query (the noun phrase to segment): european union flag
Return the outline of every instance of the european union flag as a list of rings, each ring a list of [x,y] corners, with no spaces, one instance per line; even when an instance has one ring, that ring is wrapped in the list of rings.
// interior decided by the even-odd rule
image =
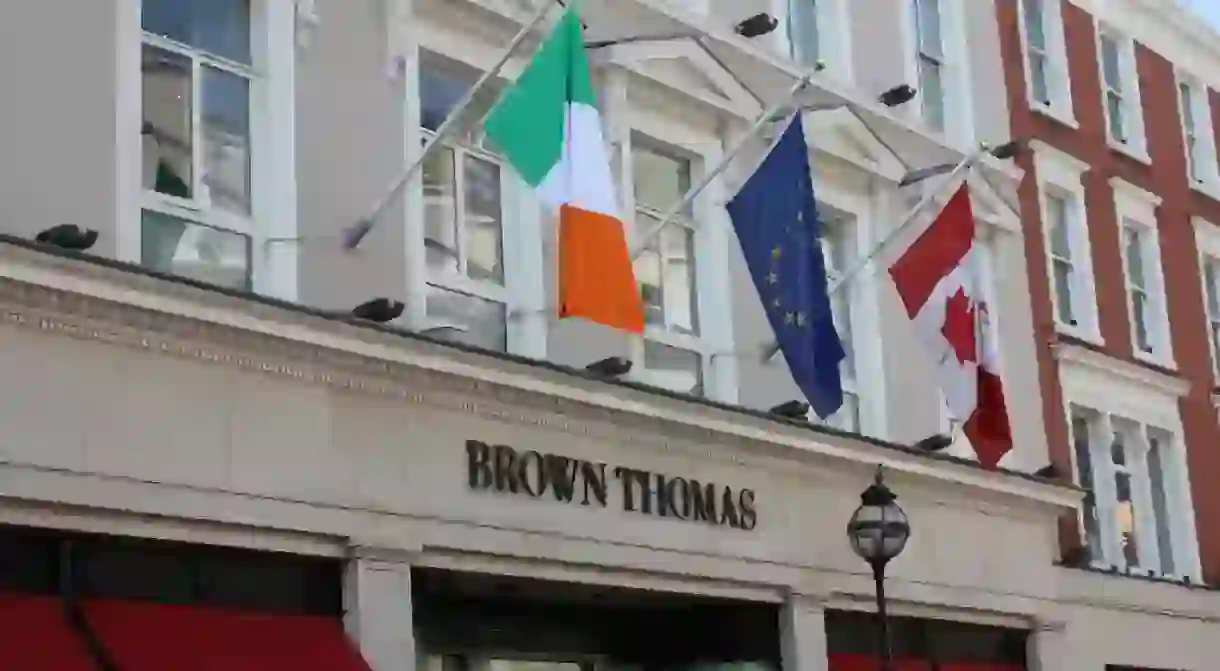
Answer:
[[[759,167],[726,206],[755,285],[793,377],[816,413],[823,419],[835,413],[844,401],[839,369],[845,353],[834,324],[820,239],[822,232],[817,209],[801,115],[797,114]]]

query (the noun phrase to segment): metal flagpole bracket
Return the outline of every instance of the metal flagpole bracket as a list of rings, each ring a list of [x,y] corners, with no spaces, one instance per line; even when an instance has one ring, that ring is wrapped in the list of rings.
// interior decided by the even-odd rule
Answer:
[[[521,29],[506,48],[493,66],[483,72],[436,130],[432,139],[414,161],[408,165],[394,182],[383,197],[378,200],[367,214],[355,225],[370,230],[380,214],[402,191],[411,181],[426,162],[439,149],[446,138],[459,128],[464,114],[473,102],[475,98],[492,78],[497,76],[519,46],[546,17],[555,4],[563,5],[557,0],[547,0],[541,4],[532,17]]]
[[[872,264],[877,259],[887,253],[916,220],[921,212],[936,199],[963,173],[970,169],[982,156],[990,151],[989,147],[984,143],[974,152],[963,157],[937,186],[924,194],[916,204],[907,211],[893,230],[888,233],[874,249],[843,272],[835,283],[828,287],[828,294],[832,296]],[[779,351],[779,344],[774,342],[764,350],[763,363],[771,361]]]
[[[682,198],[667,210],[661,220],[640,237],[630,257],[633,262],[641,255],[673,220],[682,211],[724,171],[733,158],[778,114],[790,105],[793,99],[802,91],[809,86],[816,71],[810,71],[803,74],[785,96],[759,115],[749,129],[739,136],[731,147],[721,158],[715,168],[708,172],[684,194]]]

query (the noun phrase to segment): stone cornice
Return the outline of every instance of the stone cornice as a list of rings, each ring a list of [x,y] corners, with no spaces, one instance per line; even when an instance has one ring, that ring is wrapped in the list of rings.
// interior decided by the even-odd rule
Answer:
[[[59,256],[12,242],[0,245],[0,320],[14,326],[201,361],[351,391],[392,397],[409,404],[456,413],[471,413],[501,421],[535,426],[618,443],[637,444],[758,467],[824,469],[828,459],[843,465],[883,466],[894,471],[949,482],[1040,505],[1074,507],[1081,495],[1074,489],[906,451],[887,445],[790,425],[741,412],[584,378],[542,366],[506,360],[337,320],[299,308],[234,295],[155,277],[121,264]]]

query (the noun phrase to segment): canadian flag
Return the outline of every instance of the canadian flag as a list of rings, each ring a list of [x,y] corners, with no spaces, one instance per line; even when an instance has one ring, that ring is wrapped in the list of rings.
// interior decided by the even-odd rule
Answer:
[[[975,224],[967,185],[964,181],[933,222],[890,267],[889,272],[919,338],[934,356],[951,418],[961,423],[981,465],[994,469],[1013,445],[995,344],[989,332],[988,310],[976,274]]]

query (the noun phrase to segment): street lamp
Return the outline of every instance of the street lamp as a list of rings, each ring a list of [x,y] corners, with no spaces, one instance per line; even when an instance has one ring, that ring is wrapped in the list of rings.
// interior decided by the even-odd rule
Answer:
[[[872,567],[875,586],[879,651],[881,658],[881,671],[892,671],[892,658],[889,638],[884,587],[885,566],[903,551],[910,536],[911,529],[906,514],[896,503],[897,497],[884,483],[882,469],[879,465],[874,481],[861,495],[861,504],[854,513],[847,526],[848,539],[854,552]]]

